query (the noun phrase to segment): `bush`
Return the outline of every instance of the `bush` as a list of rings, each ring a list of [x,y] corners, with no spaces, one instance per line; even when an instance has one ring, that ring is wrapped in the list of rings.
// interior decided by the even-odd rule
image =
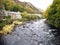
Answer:
[[[27,18],[29,20],[35,20],[40,19],[40,17],[35,15],[28,15],[24,18]]]
[[[28,21],[27,18],[23,18],[19,19],[15,19],[22,22]]]
[[[0,21],[0,29],[4,28],[2,27],[5,26],[5,22],[1,20]]]
[[[58,0],[54,0],[52,6],[51,4],[50,8],[48,8],[46,15],[48,15],[47,18],[47,22],[52,25],[58,28],[60,28],[60,0],[56,1]]]
[[[24,18],[29,14],[25,11],[24,12],[23,11],[21,15],[22,17],[23,18]]]
[[[8,19],[11,19],[11,16],[7,15],[9,16],[5,16],[7,20]]]
[[[6,25],[8,25],[14,23],[12,22],[16,20],[9,19],[11,20],[0,20],[0,29],[1,29]]]

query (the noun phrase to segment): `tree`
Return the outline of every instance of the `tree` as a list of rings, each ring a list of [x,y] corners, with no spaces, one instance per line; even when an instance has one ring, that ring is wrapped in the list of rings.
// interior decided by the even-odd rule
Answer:
[[[52,25],[58,28],[60,28],[60,0],[56,1],[58,0],[54,0],[52,4],[48,10],[47,9],[47,14],[45,15],[49,15],[47,17],[47,22]]]

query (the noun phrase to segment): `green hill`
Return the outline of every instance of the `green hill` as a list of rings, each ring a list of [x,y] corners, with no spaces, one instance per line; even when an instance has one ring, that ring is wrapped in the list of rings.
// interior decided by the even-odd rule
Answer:
[[[29,2],[22,2],[18,0],[1,0],[0,3],[0,10],[2,8],[3,9],[11,11],[17,11],[24,12],[25,11],[29,13],[38,13],[42,14],[43,13],[39,10],[33,5]]]

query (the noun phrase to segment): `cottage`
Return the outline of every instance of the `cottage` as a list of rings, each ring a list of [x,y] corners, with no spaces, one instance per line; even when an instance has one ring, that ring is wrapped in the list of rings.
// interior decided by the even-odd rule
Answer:
[[[9,16],[7,15],[11,16],[11,19],[21,19],[22,17],[20,12],[16,12],[4,11],[5,16]]]

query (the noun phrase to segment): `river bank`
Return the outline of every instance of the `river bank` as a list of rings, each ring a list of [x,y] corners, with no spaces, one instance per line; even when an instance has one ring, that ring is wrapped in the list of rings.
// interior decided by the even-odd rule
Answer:
[[[15,25],[21,25],[22,23],[23,22],[15,21],[11,24],[7,25],[6,24],[0,32],[0,35],[6,35],[12,32],[14,28]]]

